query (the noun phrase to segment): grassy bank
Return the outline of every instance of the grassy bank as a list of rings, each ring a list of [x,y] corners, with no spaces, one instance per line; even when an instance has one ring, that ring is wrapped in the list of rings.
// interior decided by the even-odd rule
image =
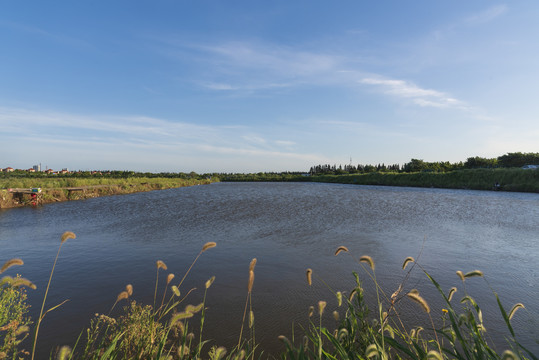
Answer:
[[[62,201],[86,199],[103,196],[124,194],[181,187],[204,184],[209,184],[213,180],[205,179],[158,178],[145,178],[141,177],[125,178],[73,178],[61,177],[57,178],[45,177],[34,177],[30,178],[14,178],[0,179],[0,208],[9,208],[30,205],[31,201],[30,195],[25,195],[21,197],[14,196],[8,189],[13,188],[42,188],[41,203],[48,203]]]
[[[153,305],[144,305],[133,300],[133,287],[129,284],[115,298],[111,298],[112,307],[95,316],[75,344],[59,346],[51,351],[51,358],[62,359],[232,359],[237,360],[261,358],[302,359],[436,359],[538,359],[533,353],[520,344],[511,323],[514,316],[531,316],[520,302],[505,309],[496,292],[492,291],[509,335],[506,344],[491,344],[481,308],[468,291],[476,281],[487,281],[481,271],[456,272],[457,286],[444,290],[414,258],[408,256],[402,264],[403,280],[396,289],[388,289],[377,281],[374,260],[366,255],[355,258],[344,245],[336,248],[335,257],[351,256],[355,264],[355,287],[348,292],[332,291],[323,279],[323,275],[306,269],[306,286],[329,290],[330,297],[307,309],[306,316],[309,324],[298,337],[282,335],[283,349],[279,355],[266,354],[259,348],[255,336],[255,316],[251,296],[254,291],[256,258],[245,269],[246,295],[242,319],[232,319],[224,332],[237,334],[237,344],[227,349],[204,337],[207,296],[211,296],[211,286],[216,279],[212,277],[199,287],[204,295],[201,304],[191,305],[188,298],[193,290],[181,288],[185,279],[203,253],[217,246],[214,241],[203,244],[186,273],[177,277],[167,272],[167,265],[158,259],[155,268],[155,289],[145,289],[153,294]],[[61,311],[62,303],[47,309],[47,294],[53,279],[55,266],[63,246],[77,237],[73,232],[65,232],[62,236],[42,303],[40,316],[32,322],[27,315],[28,310],[24,288],[35,289],[35,285],[29,280],[18,277],[4,276],[0,283],[0,359],[34,359],[39,340],[39,329],[45,315],[52,310]],[[424,274],[424,281],[433,285],[442,301],[442,309],[431,308],[428,300],[415,289],[421,285],[414,281],[407,282],[413,270]],[[401,317],[403,311],[423,312],[424,325],[411,327],[404,323]],[[373,281],[377,302],[371,311],[365,302],[362,281]],[[23,265],[22,259],[12,259],[5,262],[0,273],[8,271],[11,267]],[[117,318],[111,315],[115,307],[127,303],[123,311]],[[22,341],[26,338],[31,341],[31,349],[24,350]],[[418,307],[403,306],[405,302],[415,303]],[[441,317],[441,321],[434,322],[432,317]]]
[[[531,170],[524,170],[516,168],[509,169],[477,169],[461,170],[443,173],[431,172],[407,173],[374,173],[347,175],[330,175],[314,176],[304,179],[306,181],[349,184],[394,186],[427,187],[458,189],[489,190],[493,190],[496,183],[500,185],[499,189],[505,191],[532,192],[539,193],[539,171]]]

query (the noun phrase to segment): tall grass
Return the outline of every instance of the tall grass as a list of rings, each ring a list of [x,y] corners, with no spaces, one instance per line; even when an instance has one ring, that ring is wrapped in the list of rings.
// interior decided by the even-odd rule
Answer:
[[[308,325],[301,340],[280,335],[284,348],[278,356],[282,359],[511,359],[538,359],[535,355],[520,343],[511,323],[515,316],[530,316],[522,303],[516,303],[509,309],[503,306],[497,292],[492,291],[509,335],[505,351],[499,352],[489,340],[480,305],[468,292],[467,288],[480,279],[488,283],[482,271],[456,272],[455,279],[460,279],[460,284],[445,290],[413,257],[407,257],[402,264],[403,280],[396,289],[386,289],[377,281],[375,260],[367,255],[356,257],[343,245],[335,250],[336,262],[345,256],[351,256],[359,273],[354,271],[355,287],[348,292],[333,291],[310,267],[306,272],[307,286],[328,288],[336,300],[336,307],[332,308],[333,301],[319,300],[316,313],[313,305],[309,310]],[[86,331],[82,332],[75,344],[61,347],[54,356],[58,359],[232,359],[236,360],[262,358],[263,354],[256,341],[252,296],[254,286],[256,258],[249,265],[246,299],[239,333],[238,344],[229,349],[211,344],[202,334],[206,318],[206,299],[215,276],[205,282],[202,303],[190,304],[187,299],[195,289],[183,290],[182,285],[202,254],[218,244],[211,242],[204,244],[179,282],[174,282],[175,274],[164,274],[168,269],[163,261],[156,261],[156,275],[154,293],[153,306],[139,303],[132,298],[134,291],[130,284],[116,296],[108,315],[96,314]],[[62,235],[58,252],[53,265],[34,331],[31,353],[19,348],[22,340],[28,335],[31,322],[26,315],[28,308],[23,286],[35,289],[35,285],[24,278],[5,276],[0,280],[0,340],[0,359],[35,357],[40,324],[47,312],[58,308],[61,304],[44,311],[56,264],[63,244],[69,239],[75,238],[75,233],[67,232]],[[433,285],[442,301],[444,307],[435,312],[424,295],[407,283],[413,271],[423,273],[425,280]],[[416,311],[425,313],[428,320],[423,326],[408,326],[402,318],[403,311],[411,311],[403,305],[406,300],[416,304]],[[372,314],[366,303],[362,277],[372,282],[376,293],[376,303]],[[0,273],[23,263],[19,258],[5,261]],[[120,303],[125,305],[119,316],[111,317],[112,311]],[[161,277],[165,277],[165,285],[161,296],[158,285]],[[441,311],[441,321],[436,324],[432,316]],[[329,316],[333,317],[334,327],[327,327]],[[244,332],[246,323],[249,330]]]
[[[519,309],[525,308],[523,304],[517,303],[508,312],[503,306],[497,293],[492,289],[493,295],[496,299],[500,313],[511,336],[507,340],[507,347],[501,354],[488,339],[480,306],[467,291],[466,283],[474,278],[481,278],[490,286],[481,271],[476,270],[465,273],[457,270],[457,275],[461,280],[460,290],[463,294],[460,301],[455,303],[457,287],[452,287],[448,292],[444,291],[438,282],[417,262],[411,257],[406,258],[402,267],[404,271],[412,263],[403,281],[390,296],[376,280],[374,261],[369,256],[363,256],[355,260],[360,266],[361,270],[373,281],[377,294],[376,312],[372,317],[364,299],[364,290],[358,273],[354,272],[356,285],[343,300],[342,292],[334,293],[338,302],[338,308],[334,311],[335,319],[340,319],[337,315],[341,305],[344,301],[344,317],[337,324],[333,330],[322,325],[322,317],[326,302],[319,302],[320,321],[316,322],[311,321],[304,340],[297,344],[283,336],[279,337],[287,348],[281,357],[283,359],[470,359],[538,359],[533,353],[519,342],[511,324],[511,319]],[[407,278],[414,269],[423,273],[427,281],[433,284],[443,301],[442,318],[441,325],[435,326],[430,305],[417,289],[407,289]],[[400,303],[407,300],[416,303],[418,311],[426,312],[429,320],[424,326],[408,327],[402,319]],[[347,251],[346,247],[340,247],[334,255]],[[308,275],[312,274],[312,270],[308,268]],[[322,280],[320,285],[327,287]],[[313,286],[309,278],[308,285]]]

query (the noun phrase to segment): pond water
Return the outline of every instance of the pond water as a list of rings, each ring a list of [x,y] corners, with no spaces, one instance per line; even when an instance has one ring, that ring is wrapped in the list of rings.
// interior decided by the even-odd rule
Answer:
[[[327,314],[329,327],[332,310],[337,308],[336,299],[323,282],[335,290],[351,290],[354,284],[353,271],[357,271],[364,282],[367,299],[372,306],[375,300],[372,282],[353,258],[369,254],[375,261],[377,279],[389,295],[395,290],[406,274],[401,268],[404,258],[412,256],[447,290],[454,285],[459,288],[456,299],[460,300],[464,292],[455,271],[483,270],[486,279],[474,278],[466,280],[467,291],[481,304],[488,334],[499,350],[507,348],[504,338],[507,334],[491,288],[497,292],[506,308],[520,301],[527,307],[518,311],[512,321],[519,340],[532,351],[539,353],[539,194],[304,183],[216,183],[216,184],[52,204],[41,207],[0,210],[1,262],[14,257],[21,257],[26,265],[8,271],[9,276],[19,273],[35,282],[39,289],[28,292],[33,318],[37,317],[49,274],[64,231],[73,231],[78,238],[68,240],[62,248],[47,301],[48,308],[70,298],[61,308],[48,314],[41,327],[38,345],[40,358],[45,357],[55,345],[72,344],[95,313],[108,313],[118,294],[129,282],[134,288],[133,299],[149,304],[153,302],[157,260],[165,261],[169,269],[161,275],[160,284],[164,285],[165,273],[172,272],[180,279],[205,243],[214,240],[218,245],[203,254],[182,286],[182,294],[196,286],[188,301],[196,305],[202,297],[205,281],[216,275],[216,279],[208,293],[205,338],[213,339],[212,344],[230,346],[237,342],[247,291],[249,263],[253,257],[258,259],[252,300],[258,341],[267,353],[277,354],[283,348],[276,336],[300,334],[299,325],[306,325],[308,308],[323,299],[328,302]],[[433,317],[438,319],[442,307],[441,298],[417,267],[405,284],[405,290],[418,288],[433,310]],[[426,325],[424,315],[417,305],[404,299],[400,304],[409,325]],[[305,268],[313,268],[313,286],[309,287],[305,279]],[[351,252],[334,257],[334,252],[339,245],[347,246]]]

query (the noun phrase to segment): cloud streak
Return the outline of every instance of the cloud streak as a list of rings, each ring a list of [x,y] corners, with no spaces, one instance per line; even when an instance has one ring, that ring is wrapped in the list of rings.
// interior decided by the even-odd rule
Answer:
[[[377,88],[383,93],[393,96],[397,98],[410,99],[413,103],[422,107],[450,108],[467,109],[464,103],[445,93],[435,90],[422,88],[411,82],[402,80],[368,77],[369,78],[364,78],[359,81],[362,84],[371,85]]]
[[[0,107],[0,125],[8,139],[0,145],[0,151],[12,159],[24,146],[24,156],[33,157],[40,153],[41,148],[55,149],[58,154],[83,153],[87,156],[95,156],[119,149],[130,158],[117,158],[118,165],[130,160],[134,157],[142,156],[147,157],[151,154],[157,159],[171,159],[174,155],[192,160],[201,157],[206,159],[219,158],[223,155],[233,155],[240,158],[250,158],[251,163],[265,164],[260,160],[269,158],[300,162],[315,162],[319,155],[291,151],[292,141],[276,140],[258,135],[247,126],[205,126],[184,122],[177,122],[141,116],[111,116],[103,115],[95,116]]]

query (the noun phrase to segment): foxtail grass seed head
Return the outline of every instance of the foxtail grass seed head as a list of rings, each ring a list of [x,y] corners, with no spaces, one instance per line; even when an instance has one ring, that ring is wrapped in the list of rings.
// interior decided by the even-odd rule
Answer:
[[[342,252],[347,252],[349,251],[347,247],[343,246],[339,246],[335,252],[335,256],[339,255]]]
[[[175,275],[172,273],[171,273],[167,276],[167,280],[166,285],[170,285],[168,284],[174,279]]]
[[[0,281],[0,286],[5,285],[3,284],[7,284],[11,285],[13,282],[13,278],[10,276],[4,276]]]
[[[400,293],[402,290],[402,283],[401,283],[396,291],[392,294],[390,298],[391,298],[392,303],[394,302],[396,298]]]
[[[8,269],[13,266],[19,265],[19,266],[24,264],[24,263],[21,259],[17,258],[13,258],[5,262],[1,269],[0,270],[0,274],[7,270]]]
[[[212,359],[216,360],[220,360],[226,355],[227,351],[225,347],[219,347],[215,350],[213,358]]]
[[[217,246],[218,245],[214,242],[208,242],[205,244],[204,245],[202,249],[202,252],[205,252],[207,250]]]
[[[58,353],[57,360],[64,360],[69,359],[72,351],[70,347],[68,346],[62,346],[59,351]]]
[[[156,260],[156,265],[157,269],[162,269],[166,271],[167,270],[167,266],[163,261],[159,260],[157,262]]]
[[[475,276],[483,277],[484,275],[482,271],[478,270],[474,270],[474,271],[469,272],[464,275],[464,278],[477,277]]]
[[[365,355],[368,359],[375,357],[379,357],[379,353],[378,348],[376,344],[371,344],[366,348]]]
[[[361,257],[360,258],[360,262],[364,262],[368,264],[373,271],[375,270],[375,265],[373,259],[369,256],[365,255]]]
[[[325,308],[327,304],[325,301],[319,301],[318,306],[319,311],[319,315],[322,316]]]
[[[206,281],[205,286],[206,289],[210,289],[209,288],[213,283],[215,280],[215,276],[213,276],[208,280]]]
[[[66,232],[65,231],[61,237],[61,243],[63,243],[69,239],[75,239],[76,237],[76,236],[73,232],[67,231]]]
[[[249,271],[249,275],[248,290],[249,294],[252,290],[252,289],[254,282],[254,271]]]
[[[127,291],[122,291],[118,296],[116,301],[118,302],[124,299],[128,299],[129,295]]]
[[[30,288],[34,290],[37,289],[36,285],[29,280],[25,278],[14,278],[11,285],[14,287],[25,286]]]
[[[133,291],[133,286],[131,284],[127,284],[129,285],[126,285],[126,291],[130,297],[131,295],[132,297]]]
[[[257,259],[255,258],[253,258],[250,263],[249,269],[250,271],[254,271],[255,265],[256,267]]]
[[[425,311],[425,312],[430,313],[430,308],[427,302],[420,296],[418,291],[415,289],[413,290],[411,290],[407,295],[408,297],[422,306]]]
[[[349,296],[349,302],[351,302],[356,294],[358,290],[358,288],[356,288],[352,290]]]
[[[244,359],[246,354],[245,350],[242,349],[233,359],[234,360],[242,360]]]
[[[459,270],[460,271],[456,271],[456,273],[463,282],[465,279],[463,272]]]
[[[312,284],[312,269],[308,268],[306,271],[306,276],[308,285],[311,286]]]
[[[515,313],[519,308],[525,308],[523,304],[522,303],[518,303],[513,306],[513,307],[510,311],[508,315],[509,320],[511,320]]]
[[[303,337],[303,346],[304,348],[308,348],[309,344],[309,339],[305,334]]]
[[[412,257],[407,257],[404,262],[402,266],[403,271],[407,267],[408,263],[413,262],[415,262],[415,259]]]
[[[339,320],[339,313],[337,311],[333,311],[333,316],[336,322],[340,321]]]
[[[427,353],[427,360],[443,360],[443,359],[442,355],[438,352],[434,350],[432,350]]]
[[[26,333],[30,331],[30,328],[27,326],[22,326],[18,327],[15,333],[16,336],[18,336],[24,333]]]
[[[287,337],[283,335],[279,335],[281,336],[278,336],[278,339],[283,342],[288,346],[286,347],[292,348],[292,344],[291,343]]]
[[[172,290],[175,296],[180,297],[180,291],[177,286],[176,287],[175,285],[171,287]]]
[[[336,297],[338,302],[338,307],[342,306],[342,294],[340,291],[336,293]]]
[[[515,360],[519,359],[515,353],[509,350],[507,350],[503,352],[501,359],[504,360]]]
[[[249,316],[249,328],[252,328],[254,324],[254,313],[251,309]]]
[[[448,297],[448,301],[451,301],[453,296],[457,291],[457,288],[456,287],[452,287],[449,292]]]
[[[312,317],[312,316],[314,313],[314,306],[310,306],[309,309],[308,316],[311,317]]]

